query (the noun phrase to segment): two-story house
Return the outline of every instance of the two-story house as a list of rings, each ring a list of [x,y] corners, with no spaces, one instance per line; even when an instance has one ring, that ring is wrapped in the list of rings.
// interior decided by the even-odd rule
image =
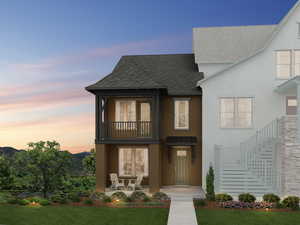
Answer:
[[[86,88],[90,92],[94,93],[96,100],[96,166],[97,190],[104,191],[110,184],[109,173],[117,173],[120,178],[132,178],[139,174],[144,174],[144,185],[149,185],[151,192],[159,191],[160,187],[166,185],[193,185],[200,186],[202,181],[201,167],[202,162],[201,107],[201,90],[195,85],[204,75],[197,70],[193,54],[181,54],[177,55],[126,56],[122,57],[112,72],[102,80]]]
[[[196,62],[200,71],[204,73],[204,78],[197,83],[202,90],[203,152],[203,174],[206,174],[210,163],[214,164],[216,175],[216,184],[217,192],[228,192],[234,194],[245,192],[251,192],[257,195],[272,192],[282,195],[293,194],[298,195],[300,191],[300,106],[300,55],[300,4],[299,0],[277,25],[222,27],[193,28],[193,44]]]
[[[109,173],[117,173],[119,177],[134,177],[138,174],[144,174],[144,184],[149,186],[151,192],[158,191],[162,185],[193,185],[205,187],[205,177],[210,165],[214,167],[216,192],[225,192],[235,195],[245,192],[250,192],[257,195],[272,192],[280,195],[299,194],[300,186],[300,106],[300,43],[300,2],[297,2],[279,24],[252,26],[193,28],[193,54],[129,56],[122,57],[112,73],[86,89],[96,95],[96,126],[97,190],[104,191],[109,184]]]

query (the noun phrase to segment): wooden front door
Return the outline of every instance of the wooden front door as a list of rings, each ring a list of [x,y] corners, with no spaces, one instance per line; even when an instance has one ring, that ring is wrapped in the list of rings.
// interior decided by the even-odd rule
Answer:
[[[191,161],[190,155],[190,151],[185,149],[177,149],[173,152],[175,152],[175,184],[178,185],[189,185],[190,183],[190,165]]]

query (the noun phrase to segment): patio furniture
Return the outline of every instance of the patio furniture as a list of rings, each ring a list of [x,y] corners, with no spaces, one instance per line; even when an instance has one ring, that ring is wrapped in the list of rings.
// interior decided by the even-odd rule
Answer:
[[[128,184],[127,187],[127,188],[132,190],[135,191],[138,187],[138,189],[142,189],[142,188],[141,184],[143,179],[143,175],[142,174],[138,174],[136,179],[130,179]]]
[[[110,176],[111,184],[112,182],[111,189],[116,190],[123,189],[121,188],[125,189],[125,187],[124,180],[118,178],[118,175],[115,173],[111,173]]]

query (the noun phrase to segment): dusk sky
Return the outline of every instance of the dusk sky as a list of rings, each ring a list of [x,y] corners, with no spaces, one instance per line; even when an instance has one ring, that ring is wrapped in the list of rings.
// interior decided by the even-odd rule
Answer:
[[[0,147],[9,146],[24,150],[29,142],[44,140],[57,140],[61,145],[62,149],[74,152],[89,151],[94,145],[94,97],[83,89],[84,87],[97,81],[111,71],[121,55],[138,54],[192,53],[192,27],[215,26],[273,24],[278,23],[281,19],[296,2],[296,0],[186,0],[179,1],[169,0],[129,0],[111,1],[97,0],[1,0],[0,9]]]

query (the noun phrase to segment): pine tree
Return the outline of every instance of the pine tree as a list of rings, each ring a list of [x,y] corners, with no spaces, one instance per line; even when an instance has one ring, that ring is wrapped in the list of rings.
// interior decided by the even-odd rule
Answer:
[[[211,167],[210,165],[209,170],[206,177],[206,196],[207,200],[213,201],[215,200],[214,183],[214,171],[212,165]]]

